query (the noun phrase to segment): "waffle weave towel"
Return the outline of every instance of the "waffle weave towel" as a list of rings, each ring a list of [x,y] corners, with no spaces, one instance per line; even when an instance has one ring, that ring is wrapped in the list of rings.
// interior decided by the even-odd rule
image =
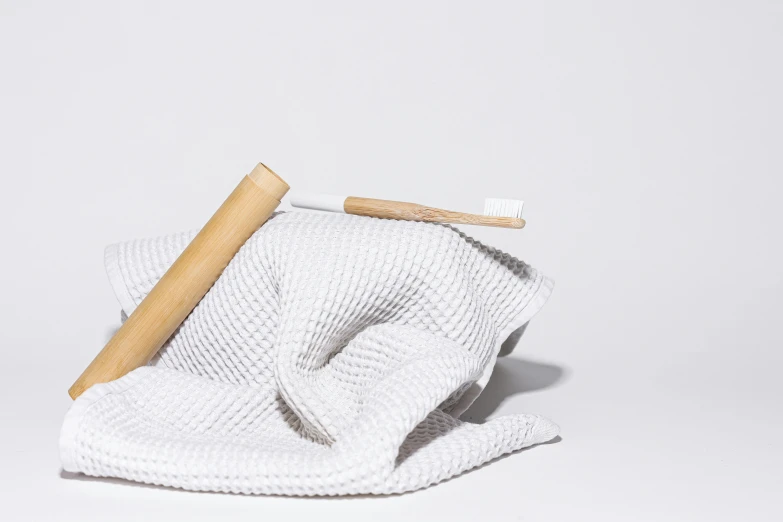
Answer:
[[[65,419],[59,442],[64,470],[195,490],[290,495],[386,494],[424,488],[520,448],[553,439],[558,426],[536,415],[509,415],[476,425],[458,420],[489,379],[502,341],[543,307],[553,283],[527,264],[479,243],[448,226],[341,215],[278,212],[242,247],[227,269],[150,365],[111,383],[93,386],[74,402]],[[107,271],[124,313],[129,315],[193,237],[192,233],[109,246],[106,252]]]

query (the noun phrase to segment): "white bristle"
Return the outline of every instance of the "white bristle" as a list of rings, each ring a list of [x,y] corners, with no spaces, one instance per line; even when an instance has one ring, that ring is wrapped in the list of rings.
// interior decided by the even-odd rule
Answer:
[[[491,216],[521,218],[523,209],[524,202],[521,200],[508,199],[492,198],[486,198],[485,200],[484,215]]]

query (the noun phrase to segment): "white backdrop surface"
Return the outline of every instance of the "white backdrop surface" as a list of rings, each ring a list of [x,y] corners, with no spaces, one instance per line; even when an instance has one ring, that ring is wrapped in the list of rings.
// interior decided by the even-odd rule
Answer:
[[[0,264],[3,428],[0,432],[2,520],[391,520],[418,518],[432,520],[781,520],[782,458],[781,304],[783,128],[783,4],[774,1],[544,2],[38,2],[1,0],[0,5],[0,220],[4,245]],[[256,161],[266,162],[296,189],[421,202],[453,209],[481,211],[484,196],[525,199],[528,226],[523,232],[464,227],[465,232],[527,261],[557,280],[555,293],[466,416],[476,421],[510,412],[538,412],[562,425],[561,440],[515,454],[426,491],[385,498],[299,499],[202,494],[62,474],[57,449],[58,428],[71,401],[65,391],[118,325],[120,312],[102,269],[103,246],[112,242],[198,228]]]

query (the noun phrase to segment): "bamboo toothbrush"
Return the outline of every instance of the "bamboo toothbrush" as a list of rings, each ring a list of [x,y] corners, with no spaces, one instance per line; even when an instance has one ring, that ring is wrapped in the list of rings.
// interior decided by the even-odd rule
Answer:
[[[345,197],[325,194],[300,193],[291,195],[291,204],[295,207],[373,217],[402,220],[476,225],[522,229],[526,222],[521,218],[523,206],[522,200],[489,198],[485,199],[484,215],[458,212],[440,209],[412,203],[349,196]]]

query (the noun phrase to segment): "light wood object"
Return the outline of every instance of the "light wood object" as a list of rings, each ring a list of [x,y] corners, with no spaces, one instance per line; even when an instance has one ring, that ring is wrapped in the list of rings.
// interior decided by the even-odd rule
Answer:
[[[391,219],[460,224],[477,225],[521,229],[525,226],[525,220],[521,218],[490,216],[450,211],[411,203],[349,196],[344,200],[343,207],[345,213],[357,215]]]
[[[218,278],[238,250],[260,226],[264,225],[290,187],[279,176],[260,163],[240,183],[107,344],[70,388],[68,393],[74,400],[94,384],[112,381],[139,367],[146,365],[191,312]]]

